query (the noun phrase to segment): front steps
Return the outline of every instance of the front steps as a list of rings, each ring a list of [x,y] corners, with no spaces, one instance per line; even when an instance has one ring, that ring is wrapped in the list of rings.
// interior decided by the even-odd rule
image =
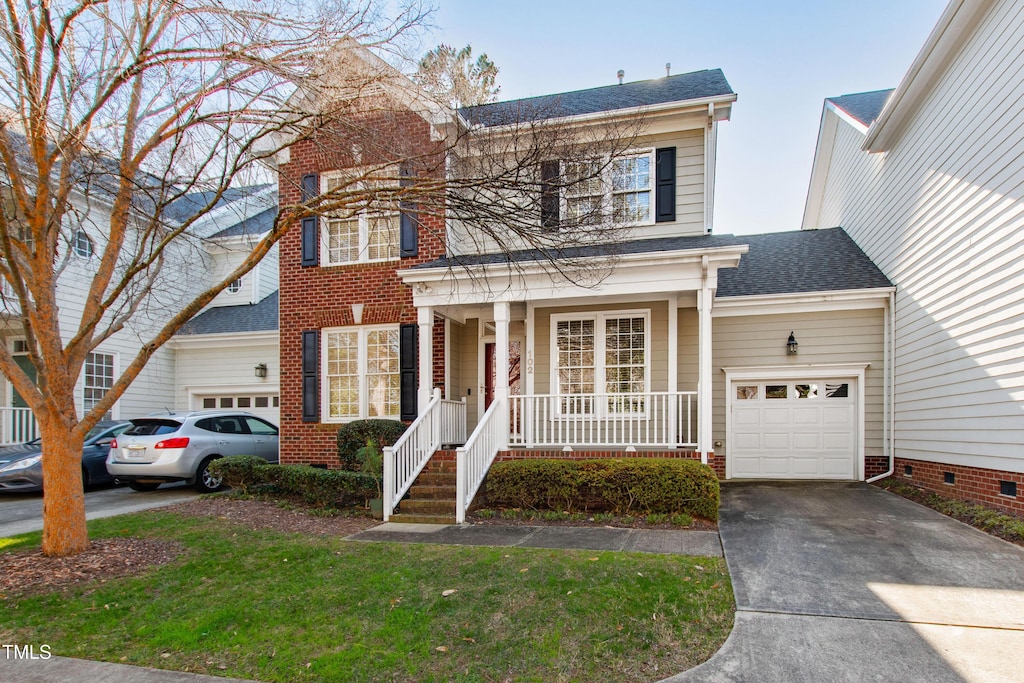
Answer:
[[[389,521],[395,523],[456,524],[456,468],[454,451],[437,451],[427,464],[410,489],[408,495],[399,504],[398,511],[390,516]]]

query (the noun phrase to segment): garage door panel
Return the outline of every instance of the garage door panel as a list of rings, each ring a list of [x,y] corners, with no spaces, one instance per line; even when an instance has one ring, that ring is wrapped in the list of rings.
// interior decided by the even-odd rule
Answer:
[[[849,391],[827,396],[825,391],[809,392],[801,389],[802,385],[824,387],[827,382],[821,379],[809,380],[796,376],[785,380],[737,381],[730,387],[731,409],[729,463],[730,476],[739,478],[798,479],[830,478],[835,479],[853,479],[856,475],[857,437],[856,384],[847,379],[827,380],[828,385],[846,384]],[[778,388],[786,385],[787,391],[776,390],[773,395],[786,398],[768,398],[767,385]],[[740,386],[753,387],[752,391],[737,393]]]

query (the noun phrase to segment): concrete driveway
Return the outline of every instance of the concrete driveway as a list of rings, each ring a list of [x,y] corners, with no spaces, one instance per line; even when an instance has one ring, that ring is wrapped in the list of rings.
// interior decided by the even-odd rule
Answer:
[[[198,495],[191,487],[183,484],[165,484],[155,491],[147,492],[136,492],[127,487],[112,487],[90,490],[85,493],[87,518],[91,519],[129,513],[182,502]],[[0,494],[0,538],[36,531],[42,529],[42,493]]]
[[[721,651],[705,664],[667,680],[675,681],[970,681],[1024,681],[1024,550],[869,485],[845,483],[745,483],[723,485],[720,533],[737,600],[735,628]]]

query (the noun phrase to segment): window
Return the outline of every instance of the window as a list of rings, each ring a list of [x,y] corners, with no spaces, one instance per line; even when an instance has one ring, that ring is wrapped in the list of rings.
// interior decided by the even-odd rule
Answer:
[[[322,265],[333,265],[398,259],[400,255],[400,214],[396,204],[393,210],[364,211],[347,215],[325,218],[322,239]],[[325,191],[333,191],[348,181],[342,176],[325,177]],[[372,189],[368,181],[352,188],[366,187]]]
[[[114,356],[110,354],[90,353],[86,358],[84,369],[83,410],[88,412],[99,403],[113,386],[114,378]],[[110,416],[109,410],[106,417]]]
[[[232,282],[228,285],[227,290],[230,293],[238,293],[242,288],[242,278],[237,278]]]
[[[339,421],[370,417],[397,418],[400,413],[400,359],[399,331],[397,327],[382,328],[342,328],[324,331],[323,364],[325,373],[323,405],[324,421]]]
[[[73,233],[72,244],[72,248],[75,255],[84,258],[91,258],[94,253],[94,247],[93,243],[86,232],[82,229],[78,229]]]
[[[552,391],[560,396],[559,409],[563,415],[589,414],[606,411],[613,414],[638,413],[645,411],[645,393],[649,390],[650,366],[649,312],[603,312],[589,316],[563,315],[552,316],[553,346],[555,350]],[[608,394],[600,405],[595,401],[594,394]]]
[[[592,225],[601,223],[610,217],[615,223],[628,224],[640,224],[652,222],[653,169],[653,149],[612,159],[609,164],[606,158],[563,163],[563,169],[565,186],[564,199],[564,213],[566,222],[571,225]]]

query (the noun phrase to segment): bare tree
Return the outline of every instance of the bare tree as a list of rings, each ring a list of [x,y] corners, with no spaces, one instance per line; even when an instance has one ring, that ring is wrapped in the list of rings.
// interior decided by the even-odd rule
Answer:
[[[422,4],[411,0],[389,19],[373,0],[332,3],[311,7],[289,2],[197,0],[133,0],[42,2],[11,0],[4,5],[0,57],[0,178],[4,199],[0,220],[0,273],[6,286],[7,317],[19,327],[37,376],[35,382],[19,367],[7,346],[0,344],[0,370],[36,415],[44,448],[44,554],[69,555],[88,548],[80,463],[84,435],[108,412],[160,346],[229,284],[252,269],[291,225],[311,210],[300,203],[283,207],[273,227],[236,269],[209,287],[184,282],[168,264],[185,262],[203,236],[196,228],[233,185],[268,178],[265,162],[291,141],[316,135],[326,117],[309,106],[309,93],[330,65],[322,58],[334,46],[356,42],[393,50],[426,16]],[[76,413],[75,388],[88,354],[116,334],[140,334],[140,351],[126,362],[108,393],[81,417]],[[61,318],[61,296],[69,243],[82,225],[100,234],[79,313],[71,330]],[[168,209],[187,196],[202,198],[184,217]]]

